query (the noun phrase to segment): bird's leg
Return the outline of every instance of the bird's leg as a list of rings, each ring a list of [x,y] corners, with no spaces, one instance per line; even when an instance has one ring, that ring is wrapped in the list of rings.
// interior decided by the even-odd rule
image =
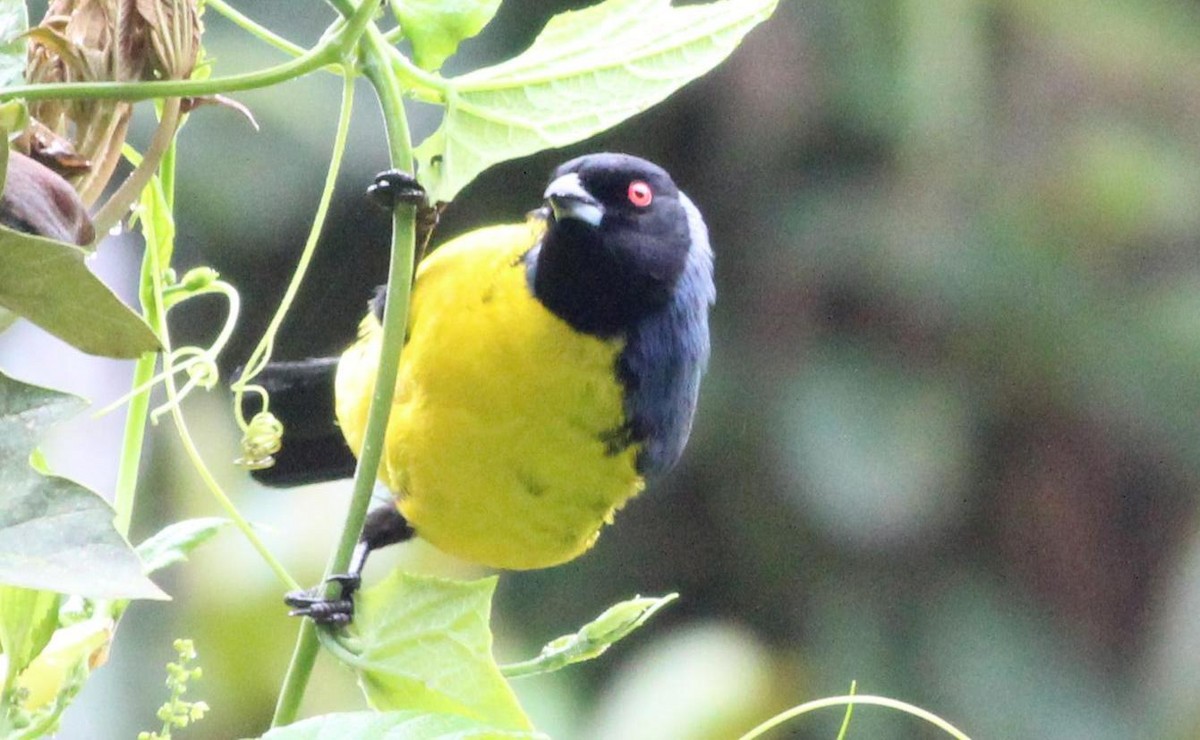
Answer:
[[[392,169],[378,173],[367,190],[367,195],[376,205],[390,211],[402,205],[410,205],[416,208],[415,219],[417,227],[417,241],[420,246],[417,262],[423,257],[433,232],[439,222],[441,213],[445,207],[444,203],[431,204],[424,188],[413,175],[396,169]]]
[[[415,533],[411,526],[394,505],[389,504],[369,512],[346,574],[331,575],[323,584],[311,590],[292,592],[285,596],[284,602],[293,609],[288,613],[292,616],[310,617],[319,624],[337,627],[348,625],[352,620],[354,611],[353,595],[361,585],[361,575],[370,552],[385,546],[405,541],[413,537]],[[331,582],[337,583],[341,589],[336,598],[327,598],[324,594],[326,585]]]

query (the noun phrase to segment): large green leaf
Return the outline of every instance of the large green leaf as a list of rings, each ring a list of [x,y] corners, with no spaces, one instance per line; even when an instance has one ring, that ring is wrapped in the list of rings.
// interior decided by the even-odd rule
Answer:
[[[0,305],[25,318],[84,352],[115,358],[136,358],[144,352],[158,349],[159,343],[152,330],[88,269],[85,263],[86,252],[78,247],[0,227]]]
[[[29,465],[30,452],[42,428],[82,408],[81,400],[54,391],[16,381],[0,372],[0,583],[96,598],[137,598],[164,599],[169,598],[144,575],[140,560],[112,524],[113,510],[99,495],[67,479],[40,474]]]
[[[355,624],[359,633],[351,660],[370,705],[377,710],[408,710],[459,715],[488,726],[527,732],[532,727],[506,680],[502,677],[492,655],[492,638],[489,627],[490,607],[496,579],[490,578],[468,583],[412,575],[398,571],[383,582],[358,596]]]
[[[441,67],[442,63],[454,53],[461,42],[478,34],[494,16],[500,5],[500,0],[393,0],[393,9],[406,37],[412,45],[415,62],[424,69],[435,70]]]
[[[24,80],[24,73],[26,62],[26,37],[22,35],[28,29],[28,20],[25,0],[0,0],[0,88],[21,84]]]
[[[262,736],[263,740],[339,740],[344,737],[363,740],[545,740],[548,736],[535,732],[494,728],[458,715],[404,711],[336,713],[312,718],[292,725],[273,730]]]
[[[446,80],[445,102],[447,109],[443,124],[416,149],[424,184],[435,201],[447,201],[484,169],[494,164],[545,149],[565,146],[603,131],[658,102],[688,82],[704,74],[730,54],[748,31],[771,15],[779,0],[722,0],[708,4],[672,7],[669,0],[608,0],[599,5],[554,16],[528,50],[509,61]]]

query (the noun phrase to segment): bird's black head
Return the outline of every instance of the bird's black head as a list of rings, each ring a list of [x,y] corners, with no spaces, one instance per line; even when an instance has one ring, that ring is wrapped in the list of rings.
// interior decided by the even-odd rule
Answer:
[[[666,305],[687,262],[692,240],[685,200],[668,173],[656,164],[629,155],[607,153],[582,156],[557,167],[545,192],[547,230],[531,267],[533,293],[552,311],[580,331],[601,336],[615,336]]]

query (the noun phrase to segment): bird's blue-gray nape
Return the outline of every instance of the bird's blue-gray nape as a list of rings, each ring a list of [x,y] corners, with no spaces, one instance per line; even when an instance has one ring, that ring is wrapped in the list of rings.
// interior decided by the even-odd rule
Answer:
[[[642,321],[628,335],[625,349],[618,359],[618,374],[626,390],[625,410],[631,438],[643,445],[637,462],[639,471],[647,475],[665,474],[678,460],[690,434],[701,378],[706,368],[710,349],[708,323],[709,306],[714,303],[713,258],[706,228],[698,210],[686,196],[680,193],[680,199],[688,217],[691,244],[685,269],[676,285],[673,298],[667,309]]]

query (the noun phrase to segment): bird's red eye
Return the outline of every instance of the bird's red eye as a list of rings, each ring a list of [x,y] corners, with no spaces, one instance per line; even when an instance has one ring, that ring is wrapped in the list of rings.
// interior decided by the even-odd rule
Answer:
[[[649,184],[644,181],[637,180],[630,183],[627,193],[628,200],[635,206],[642,208],[649,206],[653,199],[653,192]]]

